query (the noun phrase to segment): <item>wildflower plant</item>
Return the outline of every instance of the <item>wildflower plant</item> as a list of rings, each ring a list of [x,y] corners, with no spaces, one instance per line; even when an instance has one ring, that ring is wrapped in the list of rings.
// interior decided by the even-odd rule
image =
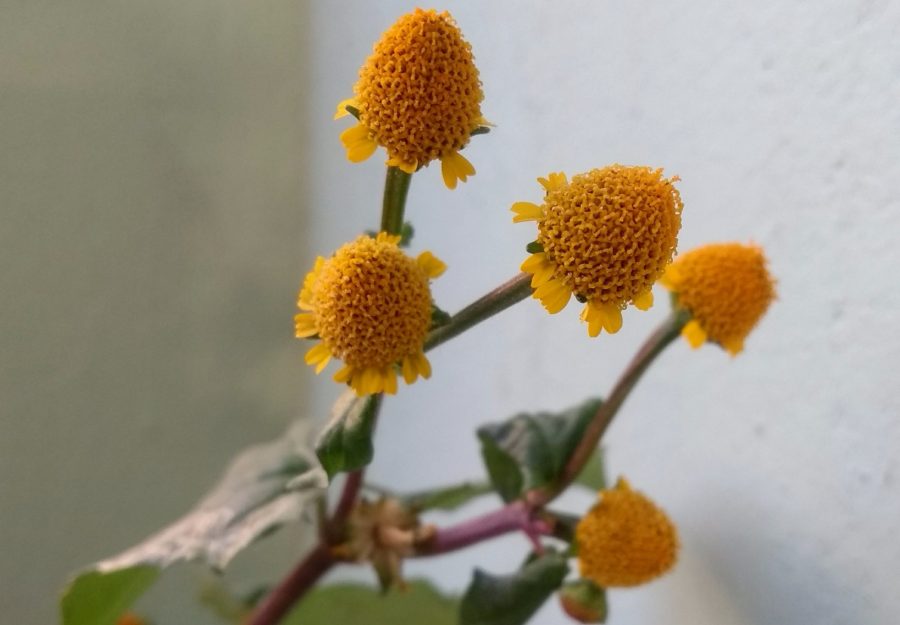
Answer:
[[[735,356],[776,296],[762,249],[738,243],[709,244],[676,256],[683,204],[675,177],[658,167],[611,164],[570,176],[557,172],[537,178],[543,196],[532,201],[511,201],[512,222],[536,222],[536,234],[522,239],[526,255],[519,274],[450,316],[436,305],[429,285],[447,269],[438,256],[447,242],[427,242],[435,251],[419,251],[406,215],[406,195],[414,173],[437,159],[449,189],[476,172],[461,153],[472,137],[490,131],[481,111],[483,94],[472,50],[449,13],[417,9],[390,26],[362,67],[352,97],[338,104],[336,118],[352,116],[357,122],[339,134],[350,162],[365,160],[381,146],[388,156],[379,231],[363,234],[316,260],[299,284],[294,331],[303,360],[321,374],[336,359],[333,381],[346,388],[310,446],[309,421],[299,422],[280,440],[252,447],[236,458],[218,485],[190,513],[135,547],[82,571],[67,588],[61,603],[63,625],[112,625],[126,621],[128,607],[170,564],[197,559],[221,571],[238,552],[281,526],[302,520],[313,525],[314,544],[280,582],[248,597],[237,597],[221,584],[209,602],[228,621],[243,624],[373,622],[405,605],[417,616],[464,624],[513,625],[524,623],[555,593],[564,612],[579,622],[604,622],[610,614],[606,589],[644,585],[674,569],[679,555],[677,526],[659,506],[623,478],[607,486],[599,449],[604,433],[645,370],[681,334],[695,347],[711,341]],[[578,299],[590,338],[617,332],[631,309],[646,310],[654,304],[653,287],[658,281],[671,292],[671,313],[646,340],[604,399],[592,398],[555,412],[522,413],[501,421],[490,415],[477,431],[485,466],[485,482],[446,485],[418,493],[401,493],[365,482],[365,469],[374,457],[373,436],[386,396],[402,392],[402,386],[435,375],[425,353],[530,296],[552,314]],[[425,582],[405,580],[402,570],[407,559],[441,556],[516,531],[531,545],[521,565],[511,562],[495,574],[477,570],[461,599],[444,598]],[[503,501],[496,509],[454,525],[437,526],[428,519],[432,509],[451,509],[491,492]],[[385,596],[351,585],[317,585],[327,571],[338,566],[371,565]],[[564,514],[550,504],[567,489],[587,487],[599,492],[595,506]],[[351,603],[363,611],[342,619],[337,613]]]

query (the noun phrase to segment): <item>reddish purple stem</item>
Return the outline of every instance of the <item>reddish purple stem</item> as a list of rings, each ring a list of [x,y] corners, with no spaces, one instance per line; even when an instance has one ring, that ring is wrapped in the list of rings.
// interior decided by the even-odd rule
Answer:
[[[417,555],[424,556],[436,555],[457,550],[512,531],[522,530],[530,537],[541,534],[549,534],[552,528],[546,521],[533,518],[533,513],[524,502],[518,501],[509,504],[500,509],[448,528],[438,528],[433,538],[423,545],[417,548]]]
[[[324,573],[328,571],[335,562],[328,546],[320,544],[308,554],[294,570],[270,593],[248,621],[246,625],[271,625],[277,623],[288,613],[295,603],[309,588],[313,586]]]

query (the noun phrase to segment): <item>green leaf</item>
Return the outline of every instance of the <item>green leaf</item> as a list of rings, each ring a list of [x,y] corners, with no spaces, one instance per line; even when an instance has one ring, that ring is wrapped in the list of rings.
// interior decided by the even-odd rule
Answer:
[[[60,605],[63,625],[114,625],[121,614],[144,592],[150,587],[159,575],[159,569],[153,566],[136,566],[106,573],[97,570],[81,575],[72,581],[65,590]]]
[[[250,447],[234,459],[217,485],[186,515],[141,543],[116,556],[98,563],[79,573],[62,598],[63,625],[95,625],[101,621],[77,621],[84,614],[119,614],[150,585],[161,570],[179,561],[200,560],[217,569],[223,569],[233,557],[252,542],[286,523],[301,519],[308,504],[319,497],[327,486],[327,479],[308,443],[309,423],[300,420],[279,440]]]
[[[353,390],[348,390],[336,402],[332,412],[332,416],[316,442],[316,453],[329,479],[340,472],[349,472],[363,467],[371,462],[374,452],[372,440],[375,419],[381,399],[381,395],[370,395],[358,398]]]
[[[490,484],[482,483],[468,483],[407,495],[403,499],[407,506],[418,511],[432,510],[436,509],[443,510],[453,510],[463,505],[476,497],[492,492],[493,488]]]
[[[477,569],[473,579],[462,600],[460,608],[460,625],[520,625],[526,622],[561,584],[569,570],[565,556],[552,552],[548,552],[529,561],[515,574],[504,576],[494,576]]]
[[[482,445],[481,449],[483,458],[489,477],[494,488],[504,501],[508,502],[517,499],[521,494],[524,481],[523,473],[516,459],[500,447],[495,439],[479,430],[478,435],[481,440]]]
[[[406,590],[385,595],[372,588],[356,584],[342,584],[317,588],[304,597],[297,608],[283,621],[281,625],[337,625],[341,624],[364,625],[399,625],[403,624],[428,625],[456,625],[457,600],[441,595],[426,581],[412,581]]]
[[[597,448],[593,453],[575,481],[575,483],[582,485],[592,490],[597,491],[602,490],[607,488],[607,482],[605,473],[603,453],[601,449]]]
[[[517,499],[523,492],[553,483],[559,476],[566,462],[580,441],[587,426],[601,403],[600,399],[591,399],[560,413],[521,413],[504,422],[482,426],[478,431],[482,446],[482,454],[491,480],[498,493],[507,501]]]

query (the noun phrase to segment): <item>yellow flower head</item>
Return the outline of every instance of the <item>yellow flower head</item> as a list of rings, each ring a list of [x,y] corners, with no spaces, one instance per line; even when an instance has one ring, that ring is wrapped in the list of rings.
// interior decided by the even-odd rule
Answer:
[[[534,295],[550,313],[557,313],[565,307],[572,295],[585,304],[581,317],[587,323],[590,337],[597,336],[603,328],[610,333],[618,332],[622,322],[621,312],[630,302],[643,311],[653,304],[652,287],[670,262],[674,253],[681,224],[682,201],[673,183],[677,178],[665,179],[660,169],[613,165],[574,176],[570,183],[562,172],[538,179],[546,191],[543,205],[520,201],[513,205],[514,222],[537,220],[539,236],[528,249],[534,253],[522,264],[522,270],[533,275]]]
[[[580,520],[576,530],[576,537],[581,575],[602,587],[633,586],[645,583],[663,574],[673,567],[677,559],[678,543],[676,528],[666,514],[644,495],[631,489],[624,479],[620,478],[614,488],[600,492],[600,501]]]
[[[470,45],[464,40],[450,13],[418,9],[401,18],[384,33],[360,71],[360,77],[354,88],[355,97],[341,102],[335,115],[336,119],[348,114],[348,106],[357,114],[359,123],[341,134],[349,161],[359,162],[369,158],[378,145],[384,146],[388,155],[387,164],[411,173],[437,159],[441,159],[444,182],[450,189],[455,188],[457,180],[464,181],[476,171],[459,152],[468,142],[472,132],[486,124],[480,109],[483,93]]]
[[[666,271],[660,283],[674,293],[678,306],[688,311],[692,317],[681,332],[693,347],[698,348],[708,340],[719,344],[733,356],[742,351],[745,339],[766,311],[775,297],[775,283],[766,266],[766,259],[760,247],[736,243],[722,243],[702,246],[679,256]]]
[[[297,338],[318,337],[320,342],[306,353],[305,362],[321,372],[333,356],[343,360],[345,366],[333,376],[336,381],[349,384],[360,395],[382,392],[396,394],[398,367],[408,385],[419,377],[430,378],[431,368],[421,348],[431,323],[432,305],[429,280],[442,274],[446,266],[430,252],[424,252],[414,259],[406,255],[398,246],[400,237],[381,233],[375,238],[362,236],[338,249],[331,259],[318,258],[313,269],[305,278],[298,300],[298,307],[303,311],[294,317]]]

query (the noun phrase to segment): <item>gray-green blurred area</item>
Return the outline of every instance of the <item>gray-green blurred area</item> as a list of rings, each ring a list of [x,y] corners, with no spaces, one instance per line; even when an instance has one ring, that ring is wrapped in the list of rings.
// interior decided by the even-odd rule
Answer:
[[[246,2],[234,0],[3,1],[0,14],[0,289],[0,605],[7,623],[56,623],[56,598],[70,571],[128,547],[186,511],[212,484],[233,454],[245,445],[274,438],[302,413],[304,391],[303,346],[291,337],[295,293],[312,254],[306,251],[304,81],[307,74],[306,4],[292,1]],[[178,622],[179,607],[192,601],[194,574],[184,568],[179,583],[164,582],[142,606],[158,623]],[[264,559],[269,578],[293,560],[300,541],[289,532],[280,547],[241,556],[235,566],[248,571]]]

